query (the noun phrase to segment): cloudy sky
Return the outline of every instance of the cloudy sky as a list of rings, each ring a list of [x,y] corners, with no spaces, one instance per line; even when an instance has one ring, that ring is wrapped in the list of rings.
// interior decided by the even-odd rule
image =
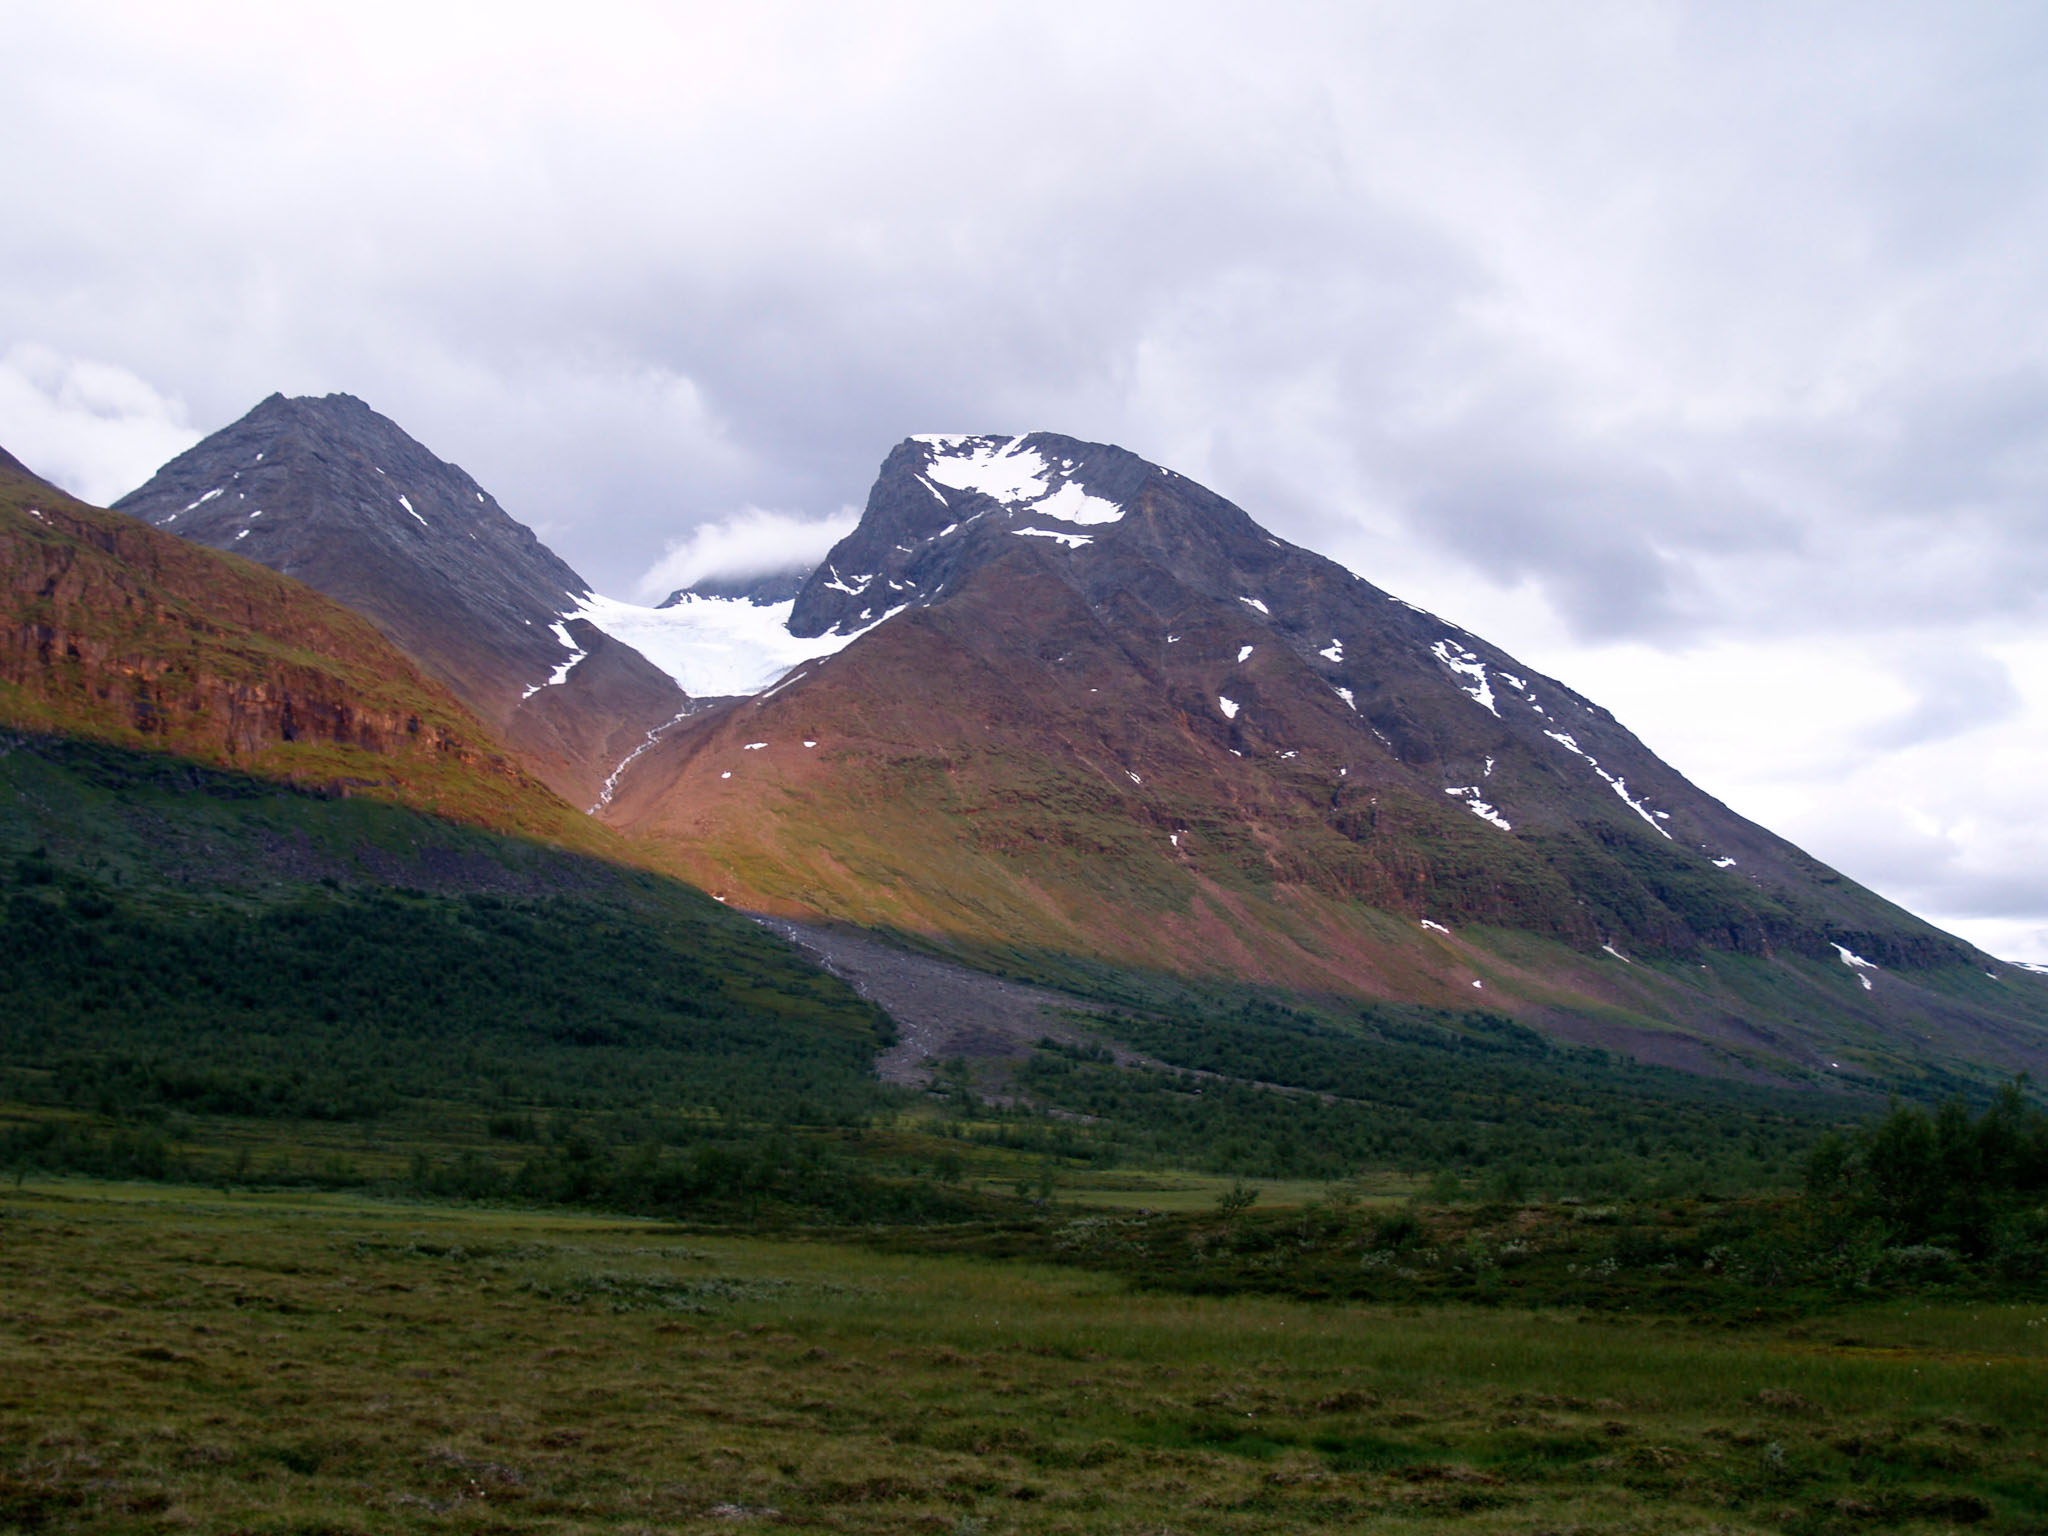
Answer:
[[[886,448],[909,432],[1054,430],[1119,443],[1209,483],[1280,532],[1469,627],[1599,699],[1702,786],[1912,908],[2011,958],[2048,958],[2048,11],[2035,4],[1459,3],[602,5],[0,4],[11,96],[0,182],[0,444],[73,491],[105,501],[269,393],[354,392],[475,474],[603,591],[644,598],[685,575],[822,543],[859,502]]]

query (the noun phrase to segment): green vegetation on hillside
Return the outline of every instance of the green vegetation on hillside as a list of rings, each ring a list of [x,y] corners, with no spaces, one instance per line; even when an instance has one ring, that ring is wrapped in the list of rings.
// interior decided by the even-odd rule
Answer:
[[[1164,1065],[1116,1065],[1107,1054],[1042,1045],[1019,1078],[1038,1100],[1107,1121],[1124,1156],[1262,1177],[1342,1179],[1364,1166],[1449,1174],[1511,1196],[1540,1191],[1605,1195],[1652,1187],[1739,1190],[1794,1183],[1800,1158],[1822,1127],[1854,1116],[1858,1106],[1836,1097],[1704,1080],[1611,1057],[1603,1051],[1560,1047],[1496,1014],[1437,1015],[1423,1009],[1365,1008],[1346,1021],[1269,1003],[1246,1003],[1228,1012],[1114,1013],[1101,1025],[1107,1033]]]
[[[0,761],[0,1007],[0,1090],[21,1109],[0,1138],[0,1161],[200,1177],[276,1175],[252,1164],[246,1122],[275,1127],[256,1140],[285,1144],[311,1126],[356,1126],[353,1153],[328,1140],[317,1164],[331,1182],[361,1182],[392,1158],[471,1193],[513,1192],[510,1175],[433,1171],[471,1138],[522,1151],[527,1196],[578,1198],[597,1184],[590,1141],[708,1148],[693,1167],[740,1168],[709,1182],[747,1183],[764,1127],[859,1123],[890,1101],[870,1065],[892,1029],[885,1016],[764,930],[675,881],[372,802],[324,798],[241,776],[99,746],[18,738]]]

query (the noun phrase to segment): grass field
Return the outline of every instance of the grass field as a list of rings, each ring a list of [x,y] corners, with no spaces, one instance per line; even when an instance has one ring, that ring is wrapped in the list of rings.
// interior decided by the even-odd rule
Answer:
[[[783,1526],[866,1532],[1695,1531],[2040,1531],[2048,1522],[2048,1306],[1894,1301],[1772,1326],[1734,1327],[1522,1310],[1405,1309],[1137,1294],[1103,1273],[871,1251],[848,1243],[733,1237],[606,1217],[378,1203],[356,1196],[212,1192],[157,1185],[32,1180],[0,1190],[0,1529],[299,1533],[403,1531],[701,1531]]]

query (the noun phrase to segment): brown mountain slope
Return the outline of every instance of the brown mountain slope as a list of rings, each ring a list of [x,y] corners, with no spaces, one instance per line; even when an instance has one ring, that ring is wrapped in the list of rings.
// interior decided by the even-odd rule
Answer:
[[[364,618],[292,580],[247,561],[158,532],[124,515],[85,506],[37,478],[9,457],[0,466],[0,582],[4,582],[4,641],[0,641],[0,720],[15,728],[145,747],[298,784],[387,798],[472,823],[584,847],[605,838],[518,765],[445,689],[427,679]]]

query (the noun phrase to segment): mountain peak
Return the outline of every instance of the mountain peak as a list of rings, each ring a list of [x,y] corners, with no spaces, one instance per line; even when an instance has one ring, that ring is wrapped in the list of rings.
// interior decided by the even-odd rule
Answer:
[[[924,434],[905,439],[888,453],[857,528],[832,550],[801,591],[790,623],[793,634],[852,633],[907,605],[933,602],[966,572],[1015,547],[1014,538],[1029,540],[1049,551],[1072,552],[1094,545],[1144,503],[1150,493],[1169,487],[1200,488],[1120,447],[1043,431],[1024,434]],[[1228,504],[1201,491],[1207,502],[1226,509]]]
[[[337,392],[323,397],[269,396],[239,420],[173,461],[116,506],[159,528],[290,574],[363,614],[501,734],[552,787],[588,805],[618,763],[687,704],[675,678],[611,631],[637,615],[595,597],[587,583],[458,466],[443,460],[357,397]]]

